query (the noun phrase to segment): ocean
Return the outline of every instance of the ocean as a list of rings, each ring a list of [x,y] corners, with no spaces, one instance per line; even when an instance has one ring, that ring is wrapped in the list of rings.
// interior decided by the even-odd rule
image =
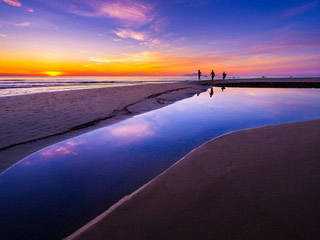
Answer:
[[[136,84],[155,83],[165,83],[187,81],[196,81],[198,77],[193,75],[191,76],[93,76],[71,77],[0,77],[0,97],[31,94],[37,93],[59,91],[73,90],[95,88],[107,87],[124,86]],[[260,78],[262,78],[262,76],[253,75],[251,76],[227,76],[227,79]],[[315,76],[264,76],[265,77],[275,78],[296,77],[317,77]],[[209,80],[211,76],[204,76],[201,80]]]

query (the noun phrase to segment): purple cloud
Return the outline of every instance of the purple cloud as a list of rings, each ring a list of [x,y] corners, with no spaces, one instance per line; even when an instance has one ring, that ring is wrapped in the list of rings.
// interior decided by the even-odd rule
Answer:
[[[320,1],[318,0],[314,1],[312,1],[303,5],[298,6],[293,8],[288,9],[280,16],[283,17],[290,17],[294,16],[299,15],[312,10],[316,8],[318,5]]]
[[[16,7],[21,7],[26,9],[27,11],[32,13],[33,11],[34,13],[34,9],[30,8],[24,7],[20,1],[18,0],[0,0],[1,3],[1,1],[9,5]]]
[[[135,0],[122,0],[118,1],[112,0],[95,0],[91,1],[73,1],[71,5],[70,4],[66,10],[76,15],[88,17],[107,18],[114,19],[119,21],[126,25],[143,25],[152,21],[153,20],[152,13],[152,7],[150,4]]]
[[[4,0],[2,1],[12,6],[19,7],[23,6],[22,5],[22,3],[20,1],[16,0]]]

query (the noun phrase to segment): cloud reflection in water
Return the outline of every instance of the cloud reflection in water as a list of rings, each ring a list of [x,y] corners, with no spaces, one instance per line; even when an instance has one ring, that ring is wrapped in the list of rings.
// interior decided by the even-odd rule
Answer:
[[[116,137],[121,138],[138,139],[153,136],[155,133],[150,123],[146,121],[142,121],[140,122],[134,122],[130,124],[117,126],[110,131],[110,134]]]
[[[86,142],[82,140],[78,141],[70,141],[63,143],[60,145],[54,145],[48,148],[41,152],[40,151],[40,156],[44,157],[46,160],[52,158],[58,157],[60,156],[75,155],[73,156],[78,155],[79,151],[79,150],[78,146],[83,144]]]

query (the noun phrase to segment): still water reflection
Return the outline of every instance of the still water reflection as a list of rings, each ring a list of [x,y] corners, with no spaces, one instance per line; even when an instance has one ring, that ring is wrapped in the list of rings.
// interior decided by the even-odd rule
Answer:
[[[125,195],[129,194],[162,172],[194,148],[216,136],[235,130],[260,126],[320,118],[320,91],[316,89],[227,89],[214,88],[197,96],[181,101],[164,108],[134,117],[130,119],[62,142],[46,148],[26,158],[0,176],[0,186],[1,234],[3,239],[60,239],[68,235],[102,212]]]

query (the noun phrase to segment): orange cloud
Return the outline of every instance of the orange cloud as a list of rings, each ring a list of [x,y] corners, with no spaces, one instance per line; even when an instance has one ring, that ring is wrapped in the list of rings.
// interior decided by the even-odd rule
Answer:
[[[159,54],[154,52],[143,51],[145,52],[142,52],[134,54],[127,54],[115,56],[110,56],[102,58],[92,57],[89,58],[89,61],[100,63],[106,63],[123,62],[121,63],[127,62],[131,63],[138,62],[146,62],[150,61],[160,55]]]
[[[257,51],[257,54],[240,54],[236,52],[224,52],[208,53],[199,49],[195,52],[189,51],[189,49],[169,49],[153,51],[142,51],[140,52],[105,55],[98,50],[94,49],[85,53],[80,53],[73,50],[78,48],[76,44],[72,45],[54,46],[48,39],[42,47],[38,41],[34,48],[27,49],[23,47],[8,47],[1,49],[0,62],[0,75],[4,76],[13,75],[25,75],[44,76],[60,74],[60,76],[78,76],[124,75],[181,75],[195,72],[199,68],[205,75],[210,73],[212,66],[218,75],[226,70],[229,75],[250,74],[268,75],[271,74],[316,74],[319,68],[319,56],[316,54],[303,57],[284,56],[279,56],[274,53],[266,55]],[[0,37],[0,41],[6,41],[4,36]],[[142,43],[149,42],[147,40]]]

